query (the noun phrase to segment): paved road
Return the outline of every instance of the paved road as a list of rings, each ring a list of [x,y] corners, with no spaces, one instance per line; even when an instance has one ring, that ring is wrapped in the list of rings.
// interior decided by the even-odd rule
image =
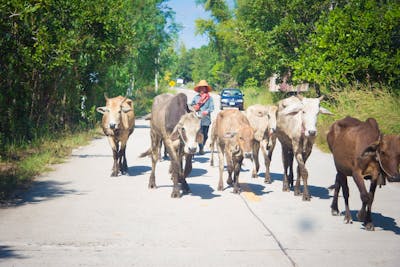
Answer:
[[[378,189],[373,208],[373,217],[376,227],[374,232],[365,231],[361,223],[343,224],[343,216],[333,217],[330,213],[331,193],[326,188],[333,183],[335,172],[331,156],[314,148],[308,163],[310,189],[312,196],[311,202],[304,202],[292,193],[282,192],[282,167],[279,145],[272,159],[271,171],[274,181],[270,186],[263,183],[263,168],[258,179],[251,179],[250,162],[245,162],[240,179],[244,192],[238,195],[232,193],[232,188],[228,187],[222,192],[216,191],[218,168],[209,166],[209,153],[195,157],[193,169],[188,181],[193,193],[178,199],[171,199],[172,184],[168,173],[168,161],[159,162],[156,174],[158,188],[152,191],[147,188],[150,166],[150,158],[138,158],[139,154],[147,149],[150,143],[148,121],[137,120],[137,126],[129,142],[127,151],[129,170],[129,175],[110,178],[112,160],[111,151],[105,138],[96,139],[89,145],[73,151],[72,155],[65,163],[55,166],[55,170],[37,178],[31,190],[22,195],[14,206],[0,208],[0,266],[200,266],[232,267],[238,266],[399,266],[400,262],[400,184],[390,184]],[[357,209],[361,206],[358,191],[350,179],[350,207],[354,218]],[[344,210],[342,199],[339,199],[340,209]]]

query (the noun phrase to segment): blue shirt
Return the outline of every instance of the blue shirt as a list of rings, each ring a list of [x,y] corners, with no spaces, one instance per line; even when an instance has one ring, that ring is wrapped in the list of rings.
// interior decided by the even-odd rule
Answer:
[[[210,94],[210,98],[200,107],[199,113],[201,114],[202,111],[207,111],[208,113],[206,116],[202,116],[201,122],[201,126],[209,126],[211,123],[211,112],[215,111],[214,110],[214,104],[212,96]],[[198,95],[195,95],[191,103],[192,106],[196,104],[197,104],[200,99],[200,94],[196,94]]]

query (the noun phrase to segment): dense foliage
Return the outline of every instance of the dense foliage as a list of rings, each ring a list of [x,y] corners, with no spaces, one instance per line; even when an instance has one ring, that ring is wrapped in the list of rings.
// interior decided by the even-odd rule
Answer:
[[[207,48],[192,53],[193,56],[200,53],[204,58],[211,53],[209,64],[213,64],[209,69],[209,75],[203,77],[218,85],[235,84],[244,85],[248,79],[257,81],[260,86],[275,73],[281,78],[285,77],[292,83],[310,82],[327,90],[338,89],[355,84],[379,84],[388,86],[393,91],[399,91],[400,84],[400,2],[395,0],[289,0],[239,0],[235,1],[213,0],[197,0],[196,2],[210,12],[211,18],[197,21],[198,33],[208,35],[210,42]],[[192,74],[199,73],[200,66],[192,62],[191,68]],[[233,2],[234,4],[230,9],[228,4]]]
[[[173,21],[173,12],[169,9],[164,0],[67,0],[63,1],[53,0],[38,1],[2,0],[0,4],[0,29],[1,33],[0,44],[0,145],[23,140],[28,141],[45,134],[76,127],[95,121],[95,106],[102,105],[104,101],[103,93],[107,92],[109,96],[124,94],[136,84],[131,97],[142,96],[137,99],[137,113],[143,113],[141,101],[146,101],[150,90],[138,89],[153,83],[156,70],[161,72],[162,68],[156,58],[162,57],[162,51],[168,48],[177,31]]]

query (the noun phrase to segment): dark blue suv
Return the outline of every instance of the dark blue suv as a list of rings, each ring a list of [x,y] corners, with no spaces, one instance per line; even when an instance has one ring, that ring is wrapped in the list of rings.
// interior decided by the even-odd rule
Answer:
[[[244,109],[244,98],[243,100],[244,95],[240,89],[234,88],[226,88],[221,91],[220,96],[220,109],[222,110],[227,107],[239,108],[237,109],[242,110]]]

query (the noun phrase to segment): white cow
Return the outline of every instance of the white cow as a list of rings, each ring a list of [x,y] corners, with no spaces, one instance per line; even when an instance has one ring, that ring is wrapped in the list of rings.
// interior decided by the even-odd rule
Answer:
[[[305,164],[311,152],[317,133],[316,123],[319,113],[333,115],[330,111],[320,106],[320,102],[323,97],[317,98],[306,98],[300,95],[296,95],[282,100],[278,102],[277,121],[277,129],[276,134],[282,146],[282,155],[284,168],[283,191],[289,191],[289,185],[293,188],[293,157],[295,157],[298,164],[297,171],[297,178],[294,190],[294,195],[300,195],[300,180],[302,177],[304,186],[303,195],[303,200],[310,200],[310,196],[307,183],[308,173]]]
[[[272,106],[267,106],[259,104],[254,105],[250,106],[246,109],[246,116],[249,120],[250,124],[254,130],[254,134],[253,157],[254,157],[253,164],[252,177],[256,178],[260,166],[258,157],[260,148],[263,154],[266,169],[265,174],[265,183],[271,183],[270,168],[270,164],[272,156],[276,141],[275,130],[276,132],[276,118],[277,106],[271,105]]]

